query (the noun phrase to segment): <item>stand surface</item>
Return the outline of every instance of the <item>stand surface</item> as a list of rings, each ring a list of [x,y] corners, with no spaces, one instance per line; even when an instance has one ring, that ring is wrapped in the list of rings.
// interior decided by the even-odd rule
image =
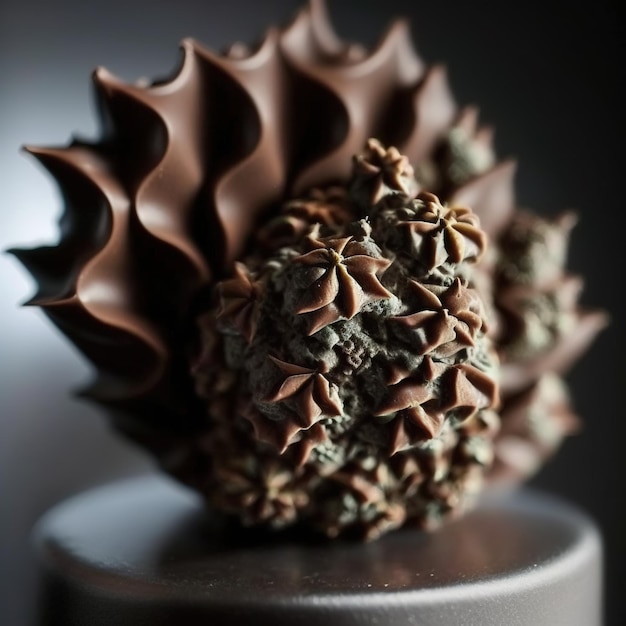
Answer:
[[[41,574],[38,626],[165,626],[171,624],[178,626],[346,626],[600,626],[602,622],[602,545],[595,523],[573,506],[544,494],[524,489],[511,494],[486,497],[477,509],[433,534],[412,530],[393,532],[370,544],[297,542],[293,537],[271,538],[251,532],[242,534],[222,528],[195,494],[161,476],[143,476],[93,489],[57,505],[40,520],[33,535]]]

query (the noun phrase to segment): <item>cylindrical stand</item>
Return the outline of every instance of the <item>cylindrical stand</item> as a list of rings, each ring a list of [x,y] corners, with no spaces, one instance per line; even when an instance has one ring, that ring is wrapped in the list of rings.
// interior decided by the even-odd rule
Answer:
[[[219,527],[196,495],[159,475],[121,481],[83,493],[54,507],[37,523],[34,538],[41,573],[38,626],[181,626],[445,626],[600,626],[602,622],[602,543],[595,524],[578,509],[551,496],[523,489],[511,494],[486,497],[475,511],[431,534],[413,530],[395,531],[370,544],[312,544],[285,537],[272,539],[233,533]]]

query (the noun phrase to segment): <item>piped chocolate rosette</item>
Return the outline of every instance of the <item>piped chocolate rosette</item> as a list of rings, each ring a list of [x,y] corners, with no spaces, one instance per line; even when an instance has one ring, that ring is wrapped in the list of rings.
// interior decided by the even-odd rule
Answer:
[[[14,252],[38,281],[38,293],[29,303],[40,307],[94,365],[95,381],[83,394],[106,408],[118,430],[153,453],[165,471],[201,492],[216,507],[246,523],[282,526],[303,521],[330,536],[356,534],[370,538],[409,522],[430,528],[465,508],[485,483],[516,484],[534,473],[578,424],[563,377],[606,323],[604,312],[582,310],[578,303],[582,280],[566,272],[567,241],[575,219],[568,213],[552,221],[515,206],[514,162],[495,157],[491,130],[478,125],[477,109],[455,104],[442,66],[427,66],[414,51],[406,21],[395,21],[373,49],[340,40],[331,28],[322,1],[311,1],[284,27],[270,29],[258,45],[236,44],[220,55],[191,40],[183,41],[180,69],[169,79],[129,85],[100,68],[93,75],[102,128],[99,141],[75,141],[62,148],[28,148],[58,181],[65,205],[58,245]]]

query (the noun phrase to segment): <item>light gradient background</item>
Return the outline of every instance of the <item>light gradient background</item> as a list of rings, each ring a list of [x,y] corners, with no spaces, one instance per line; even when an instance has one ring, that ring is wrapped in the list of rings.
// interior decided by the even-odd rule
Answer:
[[[549,215],[571,207],[581,215],[572,240],[569,267],[587,279],[582,303],[610,311],[614,321],[568,376],[576,405],[585,420],[584,433],[570,440],[531,483],[577,504],[597,519],[606,543],[607,626],[626,623],[620,595],[626,556],[624,404],[617,399],[626,387],[623,333],[623,292],[626,244],[622,222],[626,206],[623,192],[624,166],[624,31],[619,0],[575,3],[558,12],[556,1],[518,3],[490,2],[328,0],[328,6],[340,36],[373,43],[395,15],[410,17],[418,49],[426,61],[446,63],[453,92],[459,104],[479,104],[483,122],[496,126],[496,147],[500,157],[517,156],[519,167],[516,180],[519,204]],[[161,1],[133,0],[104,2],[5,0],[0,5],[0,249],[56,242],[61,205],[55,185],[34,160],[20,152],[21,144],[64,145],[73,133],[92,138],[98,132],[90,87],[91,71],[100,64],[126,80],[161,77],[177,67],[179,41],[189,35],[218,51],[234,40],[255,41],[270,24],[290,18],[301,3],[295,0]],[[33,523],[50,506],[77,491],[124,475],[154,471],[150,459],[111,432],[103,413],[72,398],[71,391],[89,379],[89,366],[38,310],[19,307],[33,290],[32,281],[12,257],[0,256],[0,625],[26,626],[34,603],[34,563],[29,537]]]

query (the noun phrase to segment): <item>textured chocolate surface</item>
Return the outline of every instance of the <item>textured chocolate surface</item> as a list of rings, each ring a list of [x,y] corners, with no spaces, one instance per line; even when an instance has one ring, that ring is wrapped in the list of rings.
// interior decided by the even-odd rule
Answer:
[[[212,504],[250,524],[262,523],[278,527],[302,521],[333,537],[346,533],[371,539],[410,522],[431,529],[468,507],[482,486],[482,476],[493,460],[493,439],[499,428],[498,358],[489,334],[484,302],[472,281],[474,270],[488,243],[477,216],[467,207],[442,205],[436,195],[420,191],[407,157],[371,138],[365,149],[354,157],[352,174],[346,188],[315,189],[309,197],[288,202],[266,228],[262,226],[248,256],[236,263],[234,277],[216,283],[214,306],[200,316],[201,344],[193,369],[198,395],[206,399],[208,421],[204,433],[187,447],[185,465],[206,466],[193,483]]]
[[[56,506],[39,522],[34,536],[42,575],[38,626],[105,625],[181,624],[252,625],[330,624],[334,626],[372,624],[452,626],[602,626],[602,547],[595,525],[576,508],[538,492],[522,490],[512,497],[490,497],[461,521],[451,523],[436,533],[402,530],[365,545],[339,541],[315,543],[288,534],[269,536],[249,530],[243,534],[221,527],[195,496],[161,478],[143,477],[93,490]]]
[[[380,163],[358,162],[359,172],[370,181],[356,192],[373,203],[389,188],[411,196],[417,191],[406,172],[413,170],[419,187],[437,195],[442,205],[471,207],[490,243],[472,279],[486,306],[490,332],[500,362],[502,433],[512,434],[537,462],[520,463],[509,445],[495,445],[494,476],[515,483],[530,475],[570,431],[576,420],[564,390],[557,415],[572,414],[566,421],[547,413],[551,443],[536,435],[534,411],[521,412],[520,397],[534,398],[544,376],[561,376],[580,357],[606,322],[604,312],[581,310],[577,303],[582,281],[569,275],[565,266],[568,234],[573,222],[569,214],[553,222],[516,207],[513,180],[515,163],[496,158],[489,129],[480,126],[476,109],[459,107],[452,98],[442,66],[427,67],[412,47],[406,23],[398,20],[372,50],[338,39],[325,18],[323,2],[312,1],[285,27],[269,29],[260,44],[237,45],[220,55],[189,39],[182,43],[182,60],[177,75],[151,84],[126,84],[99,68],[93,76],[102,124],[101,139],[91,144],[76,141],[64,148],[29,148],[58,181],[66,202],[59,245],[15,252],[40,283],[32,304],[39,305],[95,366],[98,377],[86,395],[109,408],[119,430],[151,450],[167,472],[203,490],[212,473],[210,455],[190,453],[206,446],[207,421],[229,406],[218,397],[208,419],[205,400],[197,394],[198,376],[219,377],[204,383],[228,388],[233,374],[227,370],[192,376],[189,361],[195,361],[195,318],[208,309],[212,290],[219,280],[233,327],[249,339],[255,338],[255,301],[259,288],[238,261],[250,254],[251,235],[261,230],[267,243],[288,242],[312,219],[327,227],[346,222],[350,212],[341,196],[350,176],[353,159],[373,136],[398,150],[380,154]],[[368,269],[341,284],[330,276],[321,296],[299,299],[299,311],[311,321],[306,334],[314,334],[331,319],[350,318],[363,298],[375,303],[388,301],[381,279],[384,260],[374,255]],[[292,370],[284,390],[265,391],[282,401],[297,378],[323,414],[339,411],[339,400],[312,364],[292,363],[274,354],[278,362],[313,371]],[[261,417],[247,417],[258,436],[281,448],[297,431],[266,429]],[[348,241],[301,252],[301,266],[318,268],[323,250],[341,254]],[[440,254],[462,255],[473,246],[452,244],[427,250],[430,265],[437,265]],[[314,444],[324,443],[324,434],[311,416],[302,418]],[[420,311],[400,311],[398,323],[409,335]],[[309,492],[298,485],[284,506],[290,511]],[[205,323],[201,342],[205,351],[215,344]],[[277,488],[274,477],[260,484],[261,492]],[[294,199],[296,203],[281,221],[280,208]],[[400,386],[406,373],[395,369],[390,376]],[[515,414],[515,427],[507,428],[505,416]],[[415,237],[415,225],[406,225],[407,236]],[[322,189],[315,205],[312,188]]]

